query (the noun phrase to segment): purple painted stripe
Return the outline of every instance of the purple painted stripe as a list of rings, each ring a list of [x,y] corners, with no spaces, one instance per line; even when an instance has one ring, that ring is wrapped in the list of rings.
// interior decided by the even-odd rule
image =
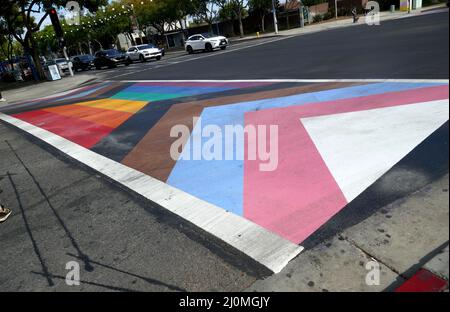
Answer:
[[[166,86],[189,87],[194,87],[198,88],[205,87],[223,87],[240,88],[253,87],[273,84],[273,82],[172,82],[168,81],[166,82],[140,82],[135,84],[135,86]]]

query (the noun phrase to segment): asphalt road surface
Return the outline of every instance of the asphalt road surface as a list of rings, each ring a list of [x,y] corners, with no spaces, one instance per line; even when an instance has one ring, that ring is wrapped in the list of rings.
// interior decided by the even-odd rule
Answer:
[[[127,291],[278,290],[368,290],[363,282],[366,271],[362,265],[372,256],[380,260],[386,273],[378,290],[385,289],[391,282],[402,281],[410,267],[448,240],[448,163],[448,126],[447,122],[367,191],[304,243],[308,250],[305,256],[298,257],[280,274],[274,276],[283,287],[272,280],[260,281],[269,274],[255,262],[201,230],[107,181],[97,174],[35,139],[5,124],[0,123],[0,150],[2,157],[0,164],[0,194],[2,202],[13,209],[10,219],[0,227],[0,253],[5,273],[0,276],[0,289],[9,291],[54,290],[90,291],[104,290]],[[89,72],[102,80],[203,79],[255,79],[278,78],[313,79],[352,79],[387,78],[448,79],[448,12],[384,22],[379,27],[357,26],[292,37],[272,38],[236,44],[225,51],[189,55],[182,53],[159,62],[139,63],[115,69]],[[66,262],[77,259],[81,266],[81,286],[73,288],[65,284]],[[427,187],[427,195],[414,200],[416,211],[411,203],[398,210],[385,208],[392,202],[404,203],[412,191]],[[355,227],[361,224],[362,229],[353,229],[340,226],[345,222]],[[429,185],[440,179],[444,181],[432,189]],[[423,198],[428,198],[427,209],[423,209]],[[380,196],[382,189],[393,194]],[[331,269],[340,267],[337,273]],[[428,155],[433,155],[432,164]]]
[[[128,68],[121,67],[113,70],[92,73],[102,78],[119,80],[186,79],[266,79],[270,78],[313,79],[384,79],[388,78],[399,79],[447,79],[449,75],[448,47],[449,25],[449,13],[445,12],[381,22],[380,26],[370,26],[364,25],[324,31],[300,36],[273,38],[237,44],[224,51],[218,51],[210,53],[197,53],[193,55],[181,54],[177,57],[157,62],[133,65]]]

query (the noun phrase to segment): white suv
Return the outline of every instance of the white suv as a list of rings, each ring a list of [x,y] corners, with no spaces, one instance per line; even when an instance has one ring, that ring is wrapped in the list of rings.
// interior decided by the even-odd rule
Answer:
[[[197,34],[189,37],[185,44],[185,50],[190,54],[198,50],[208,51],[212,51],[219,48],[223,50],[227,47],[229,43],[227,38],[223,36],[211,36],[207,34]]]
[[[162,50],[151,44],[142,44],[144,45],[131,46],[126,53],[128,62],[139,61],[144,62],[150,59],[154,59],[159,60],[161,59],[163,53]]]

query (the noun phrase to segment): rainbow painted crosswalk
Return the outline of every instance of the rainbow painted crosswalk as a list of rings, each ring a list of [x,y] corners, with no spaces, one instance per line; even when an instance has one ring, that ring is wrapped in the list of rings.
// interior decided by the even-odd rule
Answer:
[[[14,117],[62,137],[81,146],[163,182],[197,198],[240,216],[295,244],[300,244],[406,156],[444,124],[448,122],[449,106],[448,82],[368,82],[364,81],[338,82],[245,81],[167,82],[117,82],[91,86],[78,92],[39,101],[31,109],[6,112]],[[203,130],[195,128],[212,125],[224,130],[226,126],[278,126],[278,163],[275,171],[259,171],[261,160],[239,159],[205,160],[172,159],[169,148],[179,138],[169,135],[175,125],[184,125],[192,132]],[[248,153],[249,138],[243,134],[236,136],[230,148]],[[182,153],[190,153],[189,147],[194,139],[191,135]],[[201,124],[193,124],[193,117],[201,117]]]

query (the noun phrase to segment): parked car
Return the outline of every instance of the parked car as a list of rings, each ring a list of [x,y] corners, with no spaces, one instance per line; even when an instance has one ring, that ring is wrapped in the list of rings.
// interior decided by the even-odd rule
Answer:
[[[88,55],[79,55],[72,57],[73,69],[75,71],[81,70],[86,71],[84,70],[89,70],[94,67],[94,58],[92,55],[86,54]]]
[[[130,62],[137,61],[145,62],[146,61],[152,59],[160,60],[163,55],[163,51],[152,44],[142,44],[144,45],[139,45],[130,47],[126,53],[127,56]]]
[[[53,65],[57,65],[55,60],[46,60],[45,62],[41,63],[41,64],[45,70],[48,70],[48,66]]]
[[[56,62],[56,59],[50,59],[46,61],[45,62],[43,65],[44,70],[47,71],[48,71],[48,67],[52,65],[56,65],[58,68],[59,73],[62,74],[62,69],[60,65]]]
[[[57,58],[56,60],[55,58],[56,65],[58,65],[60,72],[64,72],[69,71],[69,62],[64,58]]]
[[[194,52],[199,50],[206,51],[212,51],[216,49],[220,49],[225,50],[229,43],[227,38],[223,36],[215,36],[207,34],[197,34],[189,37],[185,44],[185,50],[190,54]]]
[[[130,63],[125,53],[119,51],[115,49],[107,49],[109,50],[104,50],[96,52],[94,60],[94,65],[96,69],[100,69],[103,67],[113,68],[114,67],[121,64],[128,66]]]

